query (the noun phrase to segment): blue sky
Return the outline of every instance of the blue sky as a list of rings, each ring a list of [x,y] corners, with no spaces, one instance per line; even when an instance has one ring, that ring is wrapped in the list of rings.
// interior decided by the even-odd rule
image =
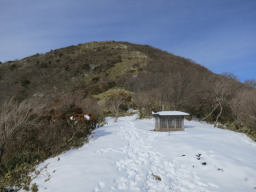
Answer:
[[[0,0],[0,61],[5,61],[18,59],[38,53],[43,53],[49,50],[91,41],[113,40],[120,41],[128,41],[134,43],[147,44],[190,59],[208,68],[214,72],[219,73],[229,72],[234,74],[242,81],[248,79],[256,79],[256,0],[125,0],[23,0]]]

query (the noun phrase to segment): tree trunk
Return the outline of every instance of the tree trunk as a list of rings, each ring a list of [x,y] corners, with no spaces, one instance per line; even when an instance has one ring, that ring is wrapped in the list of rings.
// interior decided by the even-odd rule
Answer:
[[[217,104],[214,108],[207,116],[200,120],[202,121],[206,120],[209,116],[211,116],[214,111],[219,107],[219,104]]]
[[[114,122],[117,122],[119,113],[119,105],[118,108],[116,110],[115,114],[115,118]]]
[[[2,162],[2,156],[3,158],[4,148],[5,144],[2,144],[0,147],[0,165]]]
[[[220,102],[219,101],[220,111],[218,115],[217,114],[216,120],[214,126],[215,128],[217,126],[219,118],[220,118],[222,114],[223,108]]]

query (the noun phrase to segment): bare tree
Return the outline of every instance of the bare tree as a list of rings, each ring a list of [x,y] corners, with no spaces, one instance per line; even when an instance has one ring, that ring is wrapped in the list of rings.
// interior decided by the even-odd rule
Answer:
[[[244,83],[247,87],[252,88],[256,88],[256,80],[246,80]]]
[[[131,99],[131,95],[130,92],[127,91],[122,89],[113,89],[108,95],[106,99],[106,103],[105,104],[112,113],[114,113],[115,117],[115,122],[117,121],[119,113],[119,111],[121,104],[125,103],[125,102],[130,100]]]
[[[141,91],[134,95],[133,100],[133,101],[138,108],[140,112],[140,118],[147,116],[152,114],[152,111],[156,111],[161,110],[161,106],[166,104],[163,99],[163,95],[159,89],[156,88],[148,91]]]
[[[3,104],[0,109],[0,162],[1,162],[5,147],[7,140],[11,138],[16,132],[25,127],[28,125],[30,116],[31,116],[33,108],[32,107],[31,103],[24,101],[20,103],[18,103],[12,98],[3,103]]]
[[[252,128],[254,128],[256,131],[255,125],[256,127],[256,90],[249,89],[245,89],[237,93],[230,103],[232,111],[234,115],[237,120],[241,121]]]
[[[233,77],[229,77],[225,75],[226,76],[221,76],[217,79],[216,80],[212,89],[213,93],[212,97],[213,101],[213,108],[211,112],[204,118],[201,120],[205,120],[208,118],[218,109],[219,110],[215,120],[214,126],[216,127],[223,113],[223,109],[225,104],[226,104],[228,99],[235,91],[238,87],[234,84]]]

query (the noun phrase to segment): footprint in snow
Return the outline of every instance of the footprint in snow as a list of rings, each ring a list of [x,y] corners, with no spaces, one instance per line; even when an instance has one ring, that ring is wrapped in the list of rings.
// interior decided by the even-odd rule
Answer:
[[[200,160],[202,155],[202,153],[201,155],[200,153],[196,155],[198,161],[199,160]]]

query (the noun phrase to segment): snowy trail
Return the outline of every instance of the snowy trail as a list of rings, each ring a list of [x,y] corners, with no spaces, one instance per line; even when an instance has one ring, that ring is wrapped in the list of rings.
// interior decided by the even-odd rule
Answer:
[[[132,191],[136,192],[145,191],[151,192],[176,191],[187,191],[195,188],[200,191],[208,191],[204,188],[204,184],[201,183],[196,175],[191,175],[188,170],[180,168],[177,172],[172,163],[167,161],[161,154],[152,150],[151,144],[154,140],[157,135],[150,132],[146,132],[146,136],[142,137],[140,131],[135,127],[133,122],[124,122],[126,125],[121,125],[120,127],[123,139],[127,141],[128,145],[123,148],[123,153],[128,155],[124,157],[126,158],[116,161],[116,165],[119,171],[124,173],[125,175],[115,180],[115,186],[112,186],[105,191]],[[101,182],[98,187],[95,188],[95,191],[103,191],[105,188],[100,186],[107,186]],[[153,175],[159,176],[161,179],[161,181],[155,179]],[[180,182],[179,179],[185,179],[187,180],[183,182]]]
[[[39,185],[39,191],[82,192],[80,191],[105,192],[188,192],[229,191],[236,192],[256,191],[256,154],[256,144],[243,135],[229,131],[214,128],[210,125],[192,121],[186,123],[185,131],[181,132],[165,133],[152,131],[153,127],[153,120],[136,120],[135,116],[120,118],[117,123],[113,123],[113,119],[108,119],[108,125],[98,129],[93,134],[93,136],[89,143],[80,148],[69,151],[55,158],[50,159],[38,166],[37,170],[41,170],[41,173],[32,181]],[[199,159],[196,156],[199,152],[201,155]],[[203,161],[208,164],[202,165]]]

